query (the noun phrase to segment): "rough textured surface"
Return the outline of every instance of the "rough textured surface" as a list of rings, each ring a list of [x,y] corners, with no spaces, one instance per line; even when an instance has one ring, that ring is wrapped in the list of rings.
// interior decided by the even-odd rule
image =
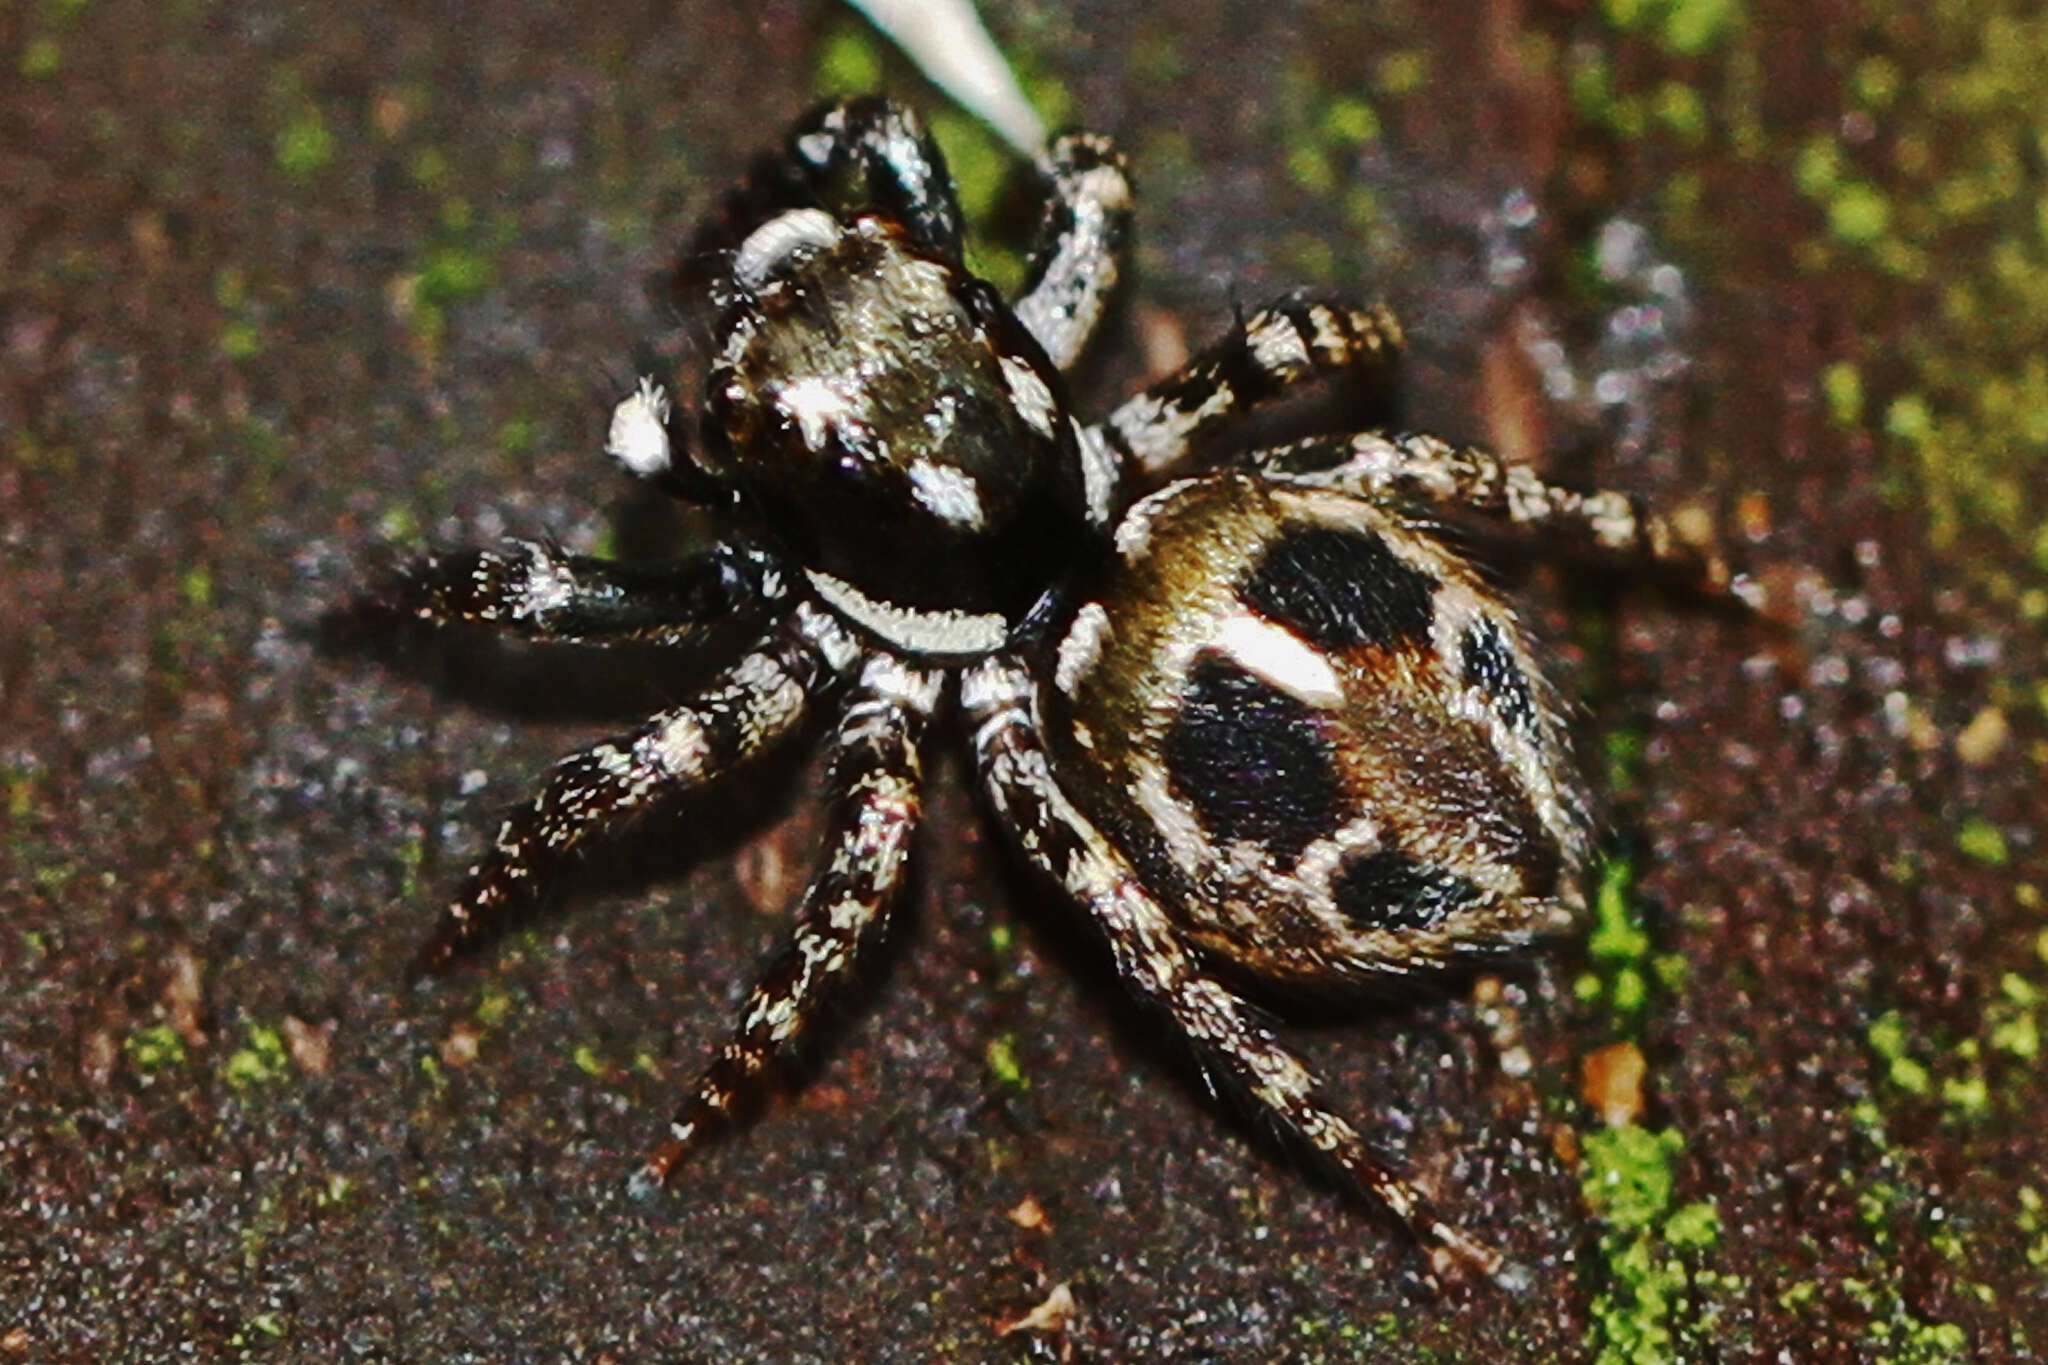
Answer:
[[[50,0],[0,10],[0,1359],[1009,1359],[2036,1359],[2048,1346],[2042,1060],[2042,568],[2021,470],[2038,467],[2044,386],[2011,319],[2044,317],[2037,164],[2007,130],[2042,108],[2043,22],[2025,6],[1726,5],[1482,3],[1453,23],[1435,6],[1019,5],[996,25],[1056,112],[1120,136],[1142,181],[1137,288],[1078,388],[1099,405],[1266,295],[1298,286],[1390,294],[1420,340],[1408,418],[1742,527],[1790,618],[1772,627],[1584,572],[1527,574],[1611,800],[1614,863],[1590,942],[1514,978],[1301,1022],[1294,1034],[1366,1125],[1533,1274],[1528,1292],[1424,1288],[1415,1250],[1223,1117],[1116,993],[1090,943],[1011,866],[942,762],[916,898],[890,963],[798,1086],[646,1208],[621,1188],[795,897],[818,830],[801,759],[594,862],[538,924],[430,994],[401,992],[399,971],[480,835],[554,755],[687,685],[686,669],[421,639],[370,658],[321,632],[381,554],[518,533],[645,551],[676,528],[622,491],[598,453],[609,404],[674,319],[658,278],[750,154],[833,79],[937,100],[837,10],[812,5],[378,6]],[[999,167],[948,117],[970,203],[1000,218]]]

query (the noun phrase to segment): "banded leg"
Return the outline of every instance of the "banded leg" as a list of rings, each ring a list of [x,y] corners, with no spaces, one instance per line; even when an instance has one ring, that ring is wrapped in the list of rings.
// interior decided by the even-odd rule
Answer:
[[[982,780],[1005,824],[1017,831],[1025,855],[1079,902],[1107,937],[1118,974],[1140,999],[1162,1011],[1196,1050],[1210,1074],[1336,1166],[1350,1180],[1369,1191],[1413,1230],[1471,1268],[1505,1283],[1503,1257],[1443,1219],[1418,1190],[1393,1172],[1350,1123],[1335,1111],[1316,1078],[1224,985],[1206,973],[1176,930],[1166,908],[1148,892],[1123,857],[1065,795],[1054,777],[1033,716],[1033,686],[1020,663],[1000,656],[972,669],[962,680],[962,705],[975,729],[976,758]]]
[[[1100,320],[1117,283],[1131,229],[1133,202],[1124,159],[1107,138],[1086,133],[1061,137],[1050,148],[1039,168],[1051,192],[1028,269],[1025,288],[1012,310],[1058,369],[1067,369],[1075,362]]]
[[[655,716],[630,733],[600,743],[558,761],[539,795],[505,819],[489,851],[473,868],[416,959],[415,974],[435,974],[530,903],[571,852],[592,833],[643,810],[654,802],[704,785],[798,727],[812,700],[850,667],[859,654],[858,644],[831,616],[802,603],[769,638],[694,698]]]
[[[861,96],[828,104],[807,117],[789,137],[789,154],[816,199],[836,216],[874,207],[904,226],[918,244],[956,265],[962,260],[963,227],[959,208],[941,151],[914,112],[882,96]]]
[[[1391,311],[1383,307],[1359,309],[1288,299],[1260,309],[1178,371],[1120,405],[1102,424],[1108,439],[1147,472],[1158,474],[1186,456],[1198,437],[1303,383],[1318,378],[1345,376],[1360,385],[1368,399],[1391,393],[1403,345],[1401,327]]]
[[[943,675],[912,670],[886,655],[871,656],[842,714],[829,786],[840,795],[829,862],[806,892],[791,939],[750,994],[734,1032],[701,1077],[671,1124],[671,1139],[659,1146],[632,1179],[633,1193],[644,1195],[662,1187],[677,1164],[729,1113],[734,1101],[790,1042],[804,1032],[855,968],[863,950],[884,936],[890,908],[905,878],[910,844],[920,812],[920,743]]]
[[[1686,540],[1671,522],[1638,497],[1611,490],[1580,492],[1549,484],[1529,466],[1507,462],[1484,450],[1454,446],[1433,437],[1364,435],[1313,439],[1252,455],[1253,466],[1277,478],[1379,498],[1398,497],[1495,515],[1517,526],[1564,534],[1598,549],[1665,566],[1710,592],[1730,593],[1755,606],[1749,582],[1736,580],[1716,547]]]
[[[569,555],[549,543],[513,541],[500,548],[430,555],[399,571],[376,590],[374,599],[384,609],[433,623],[475,622],[526,638],[571,642],[684,644],[738,613],[769,608],[789,590],[777,559],[761,548],[739,543],[722,544],[690,558],[659,565],[625,565],[591,557]]]

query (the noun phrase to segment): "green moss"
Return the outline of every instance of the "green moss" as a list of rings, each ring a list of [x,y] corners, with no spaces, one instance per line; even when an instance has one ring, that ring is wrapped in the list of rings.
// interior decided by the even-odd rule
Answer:
[[[1839,427],[1854,428],[1860,424],[1863,416],[1864,398],[1861,374],[1855,364],[1847,361],[1838,361],[1826,367],[1821,376],[1822,390],[1832,421]]]
[[[1866,246],[1879,241],[1890,226],[1891,212],[1889,203],[1878,188],[1865,182],[1851,180],[1837,186],[1827,202],[1828,225],[1835,236],[1852,245]]]
[[[1964,1117],[1978,1117],[1988,1112],[1991,1105],[1990,1088],[1981,1071],[1959,1076],[1945,1077],[1941,1084],[1941,1098],[1946,1108]]]
[[[578,1043],[572,1051],[571,1058],[577,1068],[593,1078],[602,1078],[607,1074],[608,1068],[594,1047],[587,1043]]]
[[[825,96],[874,92],[882,88],[886,48],[883,39],[866,24],[845,23],[836,27],[818,47],[813,84],[818,93]]]
[[[2031,1186],[2023,1186],[2018,1192],[2020,1210],[2016,1220],[2018,1227],[2027,1239],[2025,1257],[2029,1265],[2037,1270],[2048,1269],[2048,1212],[2044,1212],[2044,1201],[2040,1193]]]
[[[498,985],[487,983],[479,988],[477,1000],[472,1010],[472,1017],[480,1027],[487,1029],[497,1026],[510,1013],[516,1001],[511,992]]]
[[[1696,88],[1686,83],[1673,80],[1662,83],[1657,89],[1652,106],[1657,121],[1686,142],[1698,143],[1704,140],[1709,130],[1709,114],[1704,100]]]
[[[297,181],[309,180],[333,162],[338,142],[316,106],[307,105],[299,110],[277,134],[274,149],[275,162],[287,178]]]
[[[415,299],[422,305],[442,307],[476,297],[488,289],[494,281],[495,271],[489,259],[477,251],[457,245],[445,245],[430,249],[418,265]]]
[[[217,343],[221,355],[231,361],[242,361],[251,359],[262,351],[261,335],[255,324],[247,320],[237,319],[223,325]]]
[[[1692,1250],[1707,1250],[1718,1246],[1722,1230],[1718,1212],[1710,1202],[1696,1201],[1674,1210],[1666,1221],[1664,1229],[1665,1240],[1675,1248]]]
[[[1910,1043],[1902,1015],[1893,1009],[1872,1022],[1866,1033],[1866,1042],[1885,1064],[1885,1076],[1895,1087],[1918,1096],[1927,1095],[1932,1087],[1932,1077],[1927,1065],[1909,1053]]]
[[[1613,27],[1623,32],[1650,37],[1669,52],[1681,56],[1696,56],[1723,42],[1744,18],[1738,0],[1602,0],[1601,13]]]
[[[1672,1160],[1684,1145],[1676,1132],[1668,1130],[1653,1132],[1632,1124],[1625,1127],[1594,1130],[1583,1139],[1582,1190],[1594,1213],[1614,1227],[1628,1231],[1644,1231],[1653,1226],[1669,1205],[1674,1179]]]
[[[997,1081],[1011,1089],[1021,1092],[1029,1089],[1029,1080],[1019,1064],[1014,1048],[1015,1041],[1013,1035],[1003,1034],[991,1039],[985,1050],[985,1064]]]
[[[2009,860],[2009,853],[2004,836],[1997,826],[1980,816],[1971,816],[1964,820],[1957,833],[1956,840],[1958,849],[1966,856],[1978,862],[1992,866],[2005,866]]]
[[[533,420],[525,416],[517,416],[506,421],[499,429],[496,440],[497,450],[506,455],[516,457],[531,455],[537,450],[539,443],[538,430]]]
[[[18,69],[23,77],[29,79],[45,79],[57,75],[61,68],[62,60],[61,47],[54,37],[47,35],[37,35],[24,44],[18,64]]]
[[[195,610],[205,610],[213,605],[213,580],[209,569],[205,564],[187,566],[179,575],[180,593],[187,606]]]
[[[2038,1020],[2039,991],[2030,981],[2016,973],[2008,972],[2002,980],[2001,999],[1992,1002],[1986,1009],[1987,1042],[1990,1047],[2025,1062],[2032,1062],[2040,1056],[2041,1047]]]
[[[1332,99],[1322,116],[1320,130],[1324,138],[1331,143],[1359,146],[1378,140],[1381,133],[1380,123],[1372,106],[1364,98],[1354,95],[1339,95]]]
[[[133,1032],[123,1040],[123,1050],[133,1068],[141,1075],[150,1076],[170,1068],[183,1066],[188,1058],[184,1041],[174,1028],[166,1024],[156,1024]]]
[[[1595,899],[1595,927],[1588,944],[1588,952],[1597,962],[1632,964],[1646,958],[1649,948],[1649,939],[1635,910],[1633,896],[1633,866],[1627,858],[1609,858],[1601,865]]]
[[[452,167],[445,153],[437,147],[427,146],[416,149],[407,160],[407,171],[413,180],[423,188],[437,191],[445,189],[450,183],[452,176]]]
[[[247,1319],[243,1328],[230,1335],[228,1344],[233,1348],[246,1351],[261,1349],[266,1343],[255,1338],[264,1338],[270,1341],[282,1340],[286,1333],[286,1325],[277,1314],[266,1312],[259,1312]]]
[[[1328,195],[1337,188],[1339,178],[1337,170],[1329,155],[1322,147],[1310,144],[1300,144],[1289,149],[1285,162],[1289,179],[1298,187],[1313,195]]]
[[[409,903],[416,901],[420,890],[420,873],[424,865],[425,847],[422,833],[416,826],[408,830],[398,849],[400,876],[399,896],[402,901]],[[409,512],[402,519],[388,512],[380,525],[380,531],[405,532],[385,536],[387,543],[399,543],[411,538],[410,533],[416,529],[411,525]]]
[[[1430,79],[1430,55],[1426,50],[1415,49],[1392,52],[1381,58],[1376,67],[1374,84],[1377,91],[1389,97],[1398,98],[1418,93],[1427,87]]]
[[[223,1079],[232,1087],[241,1090],[251,1089],[274,1082],[285,1075],[289,1067],[288,1055],[281,1035],[276,1029],[252,1022],[245,1025],[246,1043],[229,1057],[222,1070]]]
[[[1590,1208],[1607,1225],[1600,1238],[1600,1268],[1604,1275],[1590,1308],[1597,1359],[1603,1365],[1654,1365],[1695,1356],[1706,1318],[1695,1316],[1692,1305],[1722,1289],[1739,1291],[1741,1280],[1700,1271],[1697,1261],[1720,1244],[1721,1220],[1711,1203],[1695,1202],[1672,1209],[1676,1160],[1684,1145],[1675,1130],[1653,1131],[1629,1125],[1585,1134],[1580,1185]]]

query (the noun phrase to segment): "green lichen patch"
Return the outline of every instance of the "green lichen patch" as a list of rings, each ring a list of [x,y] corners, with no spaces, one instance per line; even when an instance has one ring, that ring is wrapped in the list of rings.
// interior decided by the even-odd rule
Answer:
[[[1720,1215],[1711,1203],[1699,1200],[1674,1207],[1675,1168],[1685,1145],[1673,1130],[1653,1131],[1632,1124],[1587,1133],[1582,1141],[1581,1189],[1590,1208],[1605,1226],[1600,1239],[1599,1283],[1591,1307],[1595,1352],[1600,1365],[1644,1365],[1694,1357],[1709,1340],[1718,1300],[1741,1283],[1704,1265],[1721,1240]]]
[[[1875,130],[1851,146],[1836,127],[1814,133],[1798,151],[1794,172],[1800,191],[1821,205],[1837,252],[1809,257],[1823,268],[1871,267],[1912,287],[1918,320],[1903,332],[1908,378],[1889,406],[1884,428],[1917,477],[1937,543],[1953,544],[1967,525],[1987,525],[2004,532],[2039,571],[2048,572],[2048,520],[2030,491],[2048,477],[2048,220],[2038,174],[2039,112],[2048,102],[2048,15],[2020,0],[1985,0],[1920,9],[1868,4],[1869,29],[1843,92],[1843,127]]]
[[[222,1078],[236,1090],[251,1090],[273,1083],[289,1072],[289,1058],[283,1038],[279,1030],[250,1021],[245,1028],[246,1043],[230,1055],[222,1069]]]
[[[1672,55],[1694,58],[1721,44],[1745,21],[1740,0],[1601,0],[1601,13],[1611,25],[1625,33],[1647,37]]]
[[[338,141],[317,106],[308,104],[299,108],[277,133],[274,144],[274,160],[279,170],[290,180],[303,182],[311,180],[334,161]]]
[[[184,1041],[175,1028],[167,1024],[156,1024],[136,1030],[123,1039],[123,1051],[132,1067],[140,1076],[149,1077],[185,1064],[189,1057]]]
[[[1593,902],[1594,924],[1586,945],[1590,969],[1574,984],[1575,996],[1584,1004],[1605,1006],[1613,1031],[1632,1036],[1638,1029],[1653,987],[1674,988],[1685,979],[1683,956],[1655,952],[1634,891],[1634,866],[1626,857],[1612,857],[1601,863]]]
[[[991,1039],[985,1049],[985,1062],[991,1075],[1006,1088],[1020,1092],[1028,1090],[1030,1083],[1016,1055],[1014,1037],[1006,1034]]]
[[[1957,847],[1966,856],[1977,862],[1990,866],[2003,866],[2008,863],[2010,856],[2004,835],[1996,825],[1980,816],[1971,816],[1963,821],[1957,832]]]

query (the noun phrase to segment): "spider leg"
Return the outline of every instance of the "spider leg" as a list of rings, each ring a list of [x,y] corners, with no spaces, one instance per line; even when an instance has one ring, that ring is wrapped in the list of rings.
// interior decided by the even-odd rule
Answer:
[[[507,816],[487,853],[471,870],[416,959],[415,974],[435,974],[527,906],[575,848],[594,832],[645,809],[658,800],[705,785],[798,727],[812,701],[850,667],[861,651],[855,641],[830,615],[802,602],[767,639],[696,696],[645,721],[635,729],[559,760],[539,795]]]
[[[870,655],[840,721],[829,786],[840,794],[829,861],[807,890],[791,937],[748,998],[733,1033],[703,1073],[671,1124],[671,1138],[653,1153],[631,1181],[634,1193],[647,1194],[663,1185],[676,1165],[729,1113],[736,1098],[756,1080],[783,1048],[805,1031],[855,969],[863,950],[883,937],[891,905],[905,878],[910,845],[920,812],[920,741],[938,697],[942,674],[909,669],[889,655]]]
[[[1549,484],[1529,466],[1507,462],[1484,450],[1451,445],[1434,437],[1363,435],[1314,439],[1255,453],[1251,465],[1274,478],[1381,499],[1398,497],[1489,514],[1519,526],[1560,533],[1604,552],[1622,554],[1670,569],[1711,593],[1730,592],[1748,602],[1754,595],[1748,580],[1737,581],[1717,547],[1684,537],[1670,519],[1652,510],[1642,498],[1612,490],[1581,492]]]
[[[1391,393],[1403,345],[1401,327],[1391,311],[1383,307],[1360,309],[1292,299],[1276,302],[1238,321],[1231,332],[1172,374],[1120,405],[1100,426],[1109,442],[1138,468],[1156,476],[1186,458],[1198,438],[1308,380],[1345,375],[1370,399]]]
[[[1078,133],[1057,139],[1038,168],[1051,191],[1028,268],[1025,288],[1012,310],[1058,369],[1073,365],[1101,318],[1117,282],[1131,228],[1133,201],[1123,158],[1106,137]]]
[[[771,607],[788,593],[787,579],[778,561],[764,549],[743,543],[725,543],[688,558],[658,565],[626,565],[569,553],[544,542],[512,541],[499,548],[429,555],[399,570],[375,590],[372,598],[382,609],[437,624],[475,622],[530,639],[573,642],[684,644],[737,614]]]
[[[1054,776],[1034,715],[1033,684],[1019,661],[999,656],[970,669],[962,680],[962,707],[975,728],[976,758],[983,782],[1003,822],[1016,832],[1025,855],[1081,904],[1107,937],[1118,974],[1142,1001],[1161,1010],[1196,1050],[1211,1075],[1376,1197],[1418,1235],[1491,1278],[1501,1277],[1503,1258],[1444,1219],[1417,1189],[1392,1171],[1350,1123],[1335,1111],[1313,1073],[1264,1027],[1239,997],[1206,972],[1175,928],[1168,909],[1146,890],[1134,869],[1067,797]]]
[[[820,107],[796,126],[788,140],[788,156],[819,203],[837,216],[869,208],[879,210],[905,227],[918,244],[956,265],[962,260],[963,226],[951,179],[938,146],[913,111],[885,97],[872,95],[844,99]]]

